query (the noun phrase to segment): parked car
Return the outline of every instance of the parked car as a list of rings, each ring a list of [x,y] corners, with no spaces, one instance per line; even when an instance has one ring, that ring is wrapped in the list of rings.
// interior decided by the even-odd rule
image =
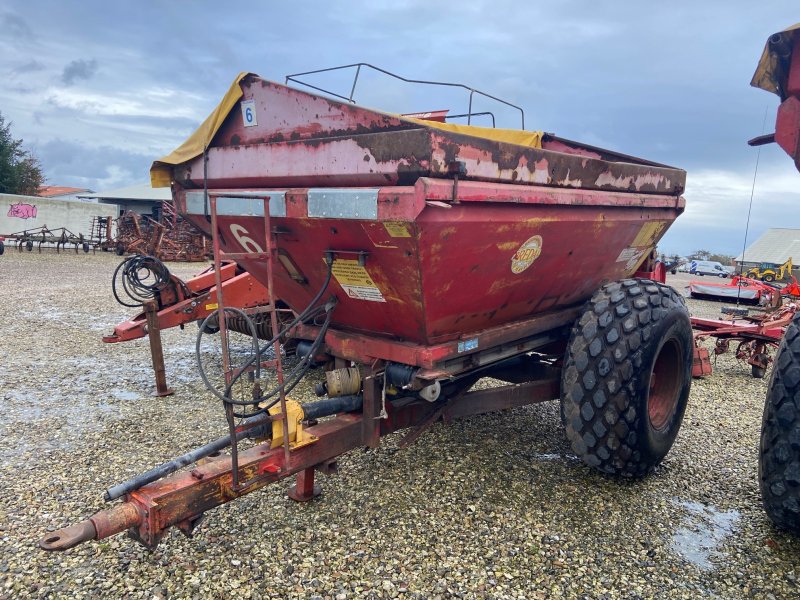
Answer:
[[[717,276],[723,278],[727,278],[729,275],[728,271],[725,269],[721,263],[714,261],[697,261],[693,260],[690,264],[690,268],[689,272],[694,275],[702,276],[706,275]]]

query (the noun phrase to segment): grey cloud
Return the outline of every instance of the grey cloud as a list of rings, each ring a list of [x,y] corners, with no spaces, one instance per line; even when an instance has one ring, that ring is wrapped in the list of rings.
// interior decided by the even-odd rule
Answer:
[[[7,89],[12,92],[23,95],[31,94],[31,93],[35,92],[36,88],[32,86],[24,85],[9,85]]]
[[[10,13],[7,13],[2,16],[2,30],[9,36],[16,39],[32,38],[34,33],[25,20],[18,16]]]
[[[44,70],[46,68],[44,64],[40,61],[33,59],[24,63],[13,69],[14,74],[21,74],[40,71]]]
[[[89,60],[80,59],[71,61],[64,69],[62,73],[61,79],[64,84],[69,86],[78,80],[88,80],[97,72],[97,62],[95,59]]]
[[[96,190],[103,187],[102,180],[108,177],[111,165],[130,174],[132,180],[141,181],[147,180],[153,157],[129,152],[110,146],[91,146],[58,139],[37,146],[36,153],[46,172],[48,180],[59,185],[86,187]]]

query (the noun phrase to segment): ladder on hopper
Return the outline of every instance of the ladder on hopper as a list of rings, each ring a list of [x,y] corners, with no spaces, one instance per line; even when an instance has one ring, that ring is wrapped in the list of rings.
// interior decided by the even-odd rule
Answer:
[[[231,363],[222,289],[221,270],[223,260],[252,260],[265,261],[267,269],[267,282],[269,305],[260,312],[269,312],[273,341],[274,359],[260,361],[260,367],[274,368],[279,388],[279,400],[280,412],[271,416],[271,421],[282,420],[284,458],[285,466],[289,465],[290,453],[287,406],[284,388],[284,378],[280,337],[280,324],[274,293],[273,276],[275,260],[277,255],[276,238],[271,226],[269,207],[270,195],[262,195],[208,192],[212,237],[218,321],[225,385],[229,386],[238,370],[231,367]],[[227,201],[244,199],[263,201],[263,216],[265,246],[263,250],[254,240],[247,244],[251,251],[231,253],[223,252],[221,248],[218,215],[218,205]],[[237,427],[234,423],[232,404],[226,403],[226,411],[231,435],[232,485],[234,492],[239,492],[254,483],[257,477],[243,483],[239,482],[238,447],[236,433],[248,429],[246,422]]]

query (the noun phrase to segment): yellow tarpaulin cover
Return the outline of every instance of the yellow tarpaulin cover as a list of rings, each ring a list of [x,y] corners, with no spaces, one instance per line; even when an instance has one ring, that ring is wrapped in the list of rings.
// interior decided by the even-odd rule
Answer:
[[[213,138],[230,112],[243,95],[240,85],[241,80],[251,73],[241,72],[236,78],[221,102],[193,134],[182,144],[169,155],[154,162],[150,169],[151,183],[152,188],[171,186],[172,178],[172,166],[180,164],[202,155],[204,150]]]
[[[767,42],[763,51],[756,70],[751,81],[751,86],[760,88],[773,93],[779,94],[779,82],[784,78],[785,74],[781,72],[782,68],[779,58]],[[800,22],[780,32],[783,33],[800,29]]]
[[[221,102],[209,116],[189,138],[170,154],[154,162],[150,170],[152,188],[171,186],[172,178],[172,167],[186,162],[202,155],[204,150],[208,146],[228,115],[243,95],[240,84],[241,80],[251,74],[243,71],[236,78]],[[405,117],[399,118],[440,130],[535,148],[541,148],[543,132],[493,128],[445,123]]]
[[[542,148],[543,131],[528,131],[508,129],[501,129],[468,125],[445,123],[407,117],[401,117],[402,119],[412,121],[433,128],[451,132],[503,142],[535,148]]]

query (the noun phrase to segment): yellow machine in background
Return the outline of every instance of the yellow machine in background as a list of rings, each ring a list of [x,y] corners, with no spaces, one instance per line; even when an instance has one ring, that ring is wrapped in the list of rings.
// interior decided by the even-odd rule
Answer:
[[[775,267],[769,263],[765,263],[758,267],[754,267],[748,270],[746,274],[747,277],[761,280],[765,282],[770,282],[778,280],[782,280],[791,278],[793,265],[791,256],[786,262],[779,266]]]

